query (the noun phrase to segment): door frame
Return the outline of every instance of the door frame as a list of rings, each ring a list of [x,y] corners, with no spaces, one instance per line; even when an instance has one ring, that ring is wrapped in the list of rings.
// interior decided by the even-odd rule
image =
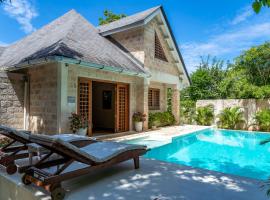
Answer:
[[[117,83],[115,86],[115,98],[116,96],[115,103],[115,111],[116,109],[115,116],[115,132],[124,132],[129,131],[130,127],[130,86],[129,84],[121,83]],[[118,100],[119,97],[118,92],[118,88],[122,86],[123,88],[123,86],[126,87],[127,92],[126,97],[127,101],[126,99],[125,111],[126,109],[125,116],[125,122],[126,122],[125,126],[125,130],[123,131],[119,131],[118,128],[119,119],[118,110],[118,105],[119,107]]]
[[[77,86],[77,113],[80,114],[80,97],[79,99],[80,95],[80,82],[87,82],[89,83],[88,96],[89,99],[88,104],[88,123],[87,134],[88,136],[92,136],[92,81],[89,79],[81,77],[78,77]]]
[[[127,126],[127,130],[125,131],[129,131],[130,127],[130,84],[128,83],[113,81],[98,79],[89,78],[83,77],[78,77],[77,84],[78,84],[77,89],[77,113],[81,112],[80,111],[79,103],[80,84],[79,86],[80,81],[85,81],[90,83],[89,94],[89,115],[88,132],[88,136],[92,136],[93,132],[92,131],[92,120],[93,116],[92,107],[93,100],[92,93],[92,83],[95,82],[106,83],[110,83],[115,85],[115,128],[115,133],[117,133],[118,132],[117,127],[118,116],[117,113],[117,98],[118,94],[117,89],[118,85],[126,85],[128,93],[127,94],[127,106],[126,110],[127,110],[126,114]]]

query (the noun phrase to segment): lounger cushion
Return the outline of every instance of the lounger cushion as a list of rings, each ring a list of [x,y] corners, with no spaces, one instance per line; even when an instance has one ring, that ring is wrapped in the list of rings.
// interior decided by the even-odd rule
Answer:
[[[46,135],[36,135],[36,136],[44,138],[42,139],[47,139],[51,141],[52,142],[56,140],[56,139],[60,139],[66,142],[84,141],[87,140],[95,140],[95,138],[83,136],[72,134],[57,134],[59,135],[54,135],[50,136]],[[28,146],[31,150],[41,151],[44,151],[45,148],[35,143],[32,143],[28,144]],[[52,140],[49,139],[51,138]]]
[[[55,139],[57,139],[58,138],[64,141],[69,142],[79,141],[83,141],[87,139],[88,140],[95,140],[95,138],[91,137],[84,136],[73,134],[59,134],[51,136],[51,137]]]
[[[135,145],[122,143],[116,142],[111,142],[107,141],[97,142],[86,146],[82,148],[78,148],[73,145],[66,142],[60,139],[55,140],[60,143],[67,148],[68,148],[81,155],[88,159],[97,163],[100,163],[105,162],[115,157],[120,154],[130,150],[134,150],[145,149],[148,147],[141,145]]]
[[[8,137],[13,138],[12,135],[12,134],[17,136],[18,137],[23,138],[25,140],[29,140],[30,132],[26,131],[17,131],[17,130],[6,126],[0,125],[0,134],[2,133],[4,135]]]
[[[104,162],[113,158],[120,154],[130,150],[145,149],[146,149],[146,146],[138,145],[127,144],[123,143],[115,142],[109,142],[103,141],[105,142],[99,142],[88,145],[80,149],[80,151],[84,152],[90,158],[94,161],[97,162]]]
[[[90,161],[93,161],[97,163],[101,163],[109,160],[124,152],[131,150],[147,149],[146,148],[148,147],[141,145],[137,145],[127,144],[115,142],[96,142],[88,145],[82,148],[79,148],[60,138],[54,137],[55,138],[45,135],[31,135],[30,139],[33,139],[33,141],[39,144],[38,140],[42,143],[46,142],[46,145],[53,147],[63,146],[65,149],[67,149],[61,153],[66,154],[66,151],[68,148],[70,151],[70,153],[74,153],[82,156]],[[61,151],[61,148],[57,148],[58,151]]]

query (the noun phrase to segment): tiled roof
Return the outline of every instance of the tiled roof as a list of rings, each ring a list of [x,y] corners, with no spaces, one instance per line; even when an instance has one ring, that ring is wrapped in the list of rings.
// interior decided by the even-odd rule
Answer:
[[[128,56],[128,54],[124,52],[108,40],[100,35],[97,29],[73,9],[66,14],[19,41],[9,46],[2,53],[0,48],[0,68],[3,67],[7,68],[27,61],[41,58],[49,56],[61,56],[95,64],[117,68],[117,69],[131,71],[137,73],[146,73],[143,67]]]

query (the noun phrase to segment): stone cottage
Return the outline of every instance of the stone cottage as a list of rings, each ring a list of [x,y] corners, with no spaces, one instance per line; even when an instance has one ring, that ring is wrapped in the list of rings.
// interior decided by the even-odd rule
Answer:
[[[16,128],[29,130],[38,133],[58,133],[69,132],[69,125],[68,118],[72,112],[79,113],[87,117],[89,124],[88,134],[91,135],[93,131],[102,131],[123,132],[132,130],[132,114],[139,111],[145,113],[167,110],[167,89],[171,88],[173,92],[172,109],[178,124],[179,114],[180,89],[189,85],[190,83],[183,59],[178,48],[168,21],[162,7],[158,6],[136,14],[102,26],[95,27],[73,9],[54,21],[15,43],[0,49],[0,124],[8,125]],[[147,129],[147,121],[143,128]]]

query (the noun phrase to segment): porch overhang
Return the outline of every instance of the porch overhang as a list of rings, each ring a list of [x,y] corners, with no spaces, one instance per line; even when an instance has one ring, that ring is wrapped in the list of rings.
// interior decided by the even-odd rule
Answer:
[[[9,67],[3,68],[3,71],[11,72],[16,70],[23,69],[36,66],[37,65],[45,64],[51,62],[58,62],[66,64],[70,64],[77,65],[83,67],[95,69],[100,70],[108,71],[125,75],[134,76],[145,78],[150,78],[151,74],[148,72],[137,72],[130,70],[121,69],[117,67],[113,66],[107,66],[94,63],[77,59],[64,57],[62,56],[50,56],[46,57],[37,59],[29,60]]]

